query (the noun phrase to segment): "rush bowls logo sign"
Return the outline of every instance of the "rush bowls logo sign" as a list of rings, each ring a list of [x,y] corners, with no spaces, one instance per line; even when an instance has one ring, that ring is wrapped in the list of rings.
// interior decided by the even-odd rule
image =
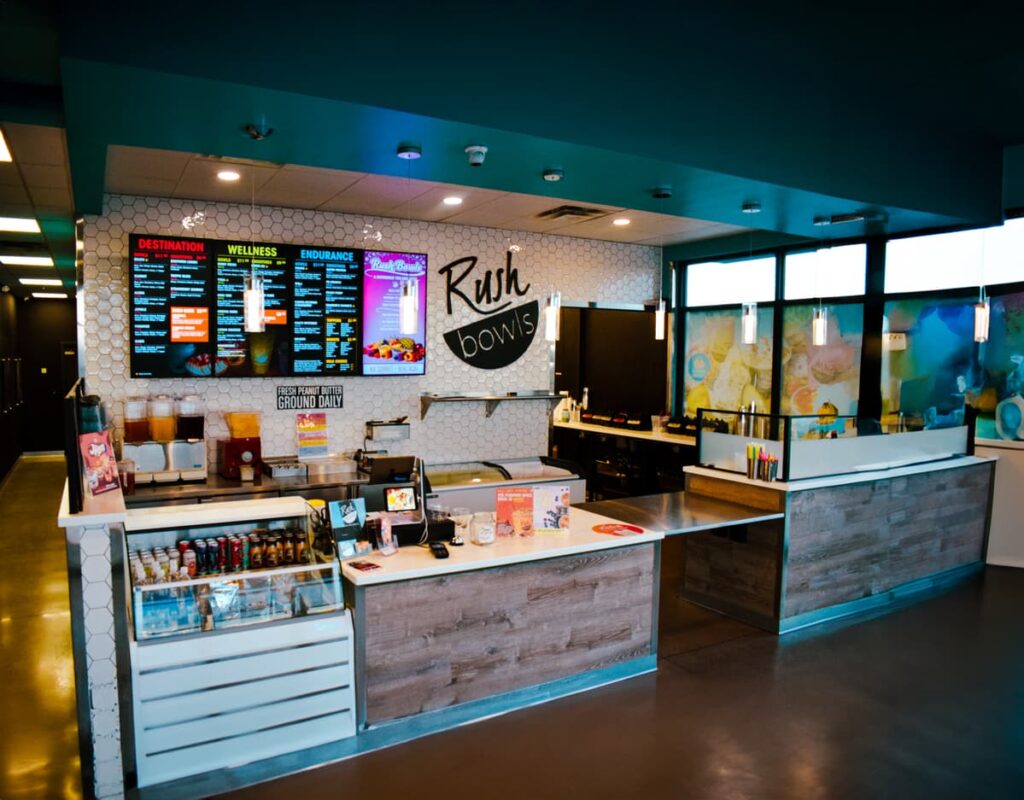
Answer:
[[[506,266],[495,270],[487,269],[480,275],[476,273],[478,258],[474,256],[465,257],[451,262],[440,269],[438,273],[445,276],[447,313],[453,315],[453,299],[457,298],[480,316],[480,319],[444,334],[445,342],[453,353],[467,364],[482,369],[500,369],[513,363],[523,355],[532,343],[539,321],[539,305],[536,300],[514,306],[516,299],[526,295],[531,285],[520,286],[518,272],[512,265],[512,251],[506,253]]]

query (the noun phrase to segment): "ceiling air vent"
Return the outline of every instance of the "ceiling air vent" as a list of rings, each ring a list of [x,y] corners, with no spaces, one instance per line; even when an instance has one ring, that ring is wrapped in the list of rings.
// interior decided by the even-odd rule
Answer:
[[[573,205],[561,205],[537,214],[537,219],[550,220],[555,220],[567,218],[583,219],[602,215],[607,213],[599,209]]]

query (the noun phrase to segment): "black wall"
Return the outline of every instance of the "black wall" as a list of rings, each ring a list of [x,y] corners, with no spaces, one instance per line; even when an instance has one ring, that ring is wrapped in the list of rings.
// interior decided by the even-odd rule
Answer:
[[[10,398],[0,396],[0,481],[5,477],[23,450],[22,431],[23,408],[14,408]],[[17,359],[18,353],[17,320],[20,309],[18,303],[10,293],[0,294],[0,359],[9,360]],[[5,382],[3,372],[0,370],[0,382]],[[0,385],[0,395],[4,394],[5,386]]]
[[[23,439],[24,452],[62,451],[64,446],[62,427],[62,399],[77,375],[76,330],[76,306],[73,300],[35,299],[18,304],[17,329],[19,350],[22,360],[22,374],[25,408],[31,409],[32,424],[26,426]]]
[[[560,338],[556,348],[556,391],[567,390],[575,399],[580,399],[583,387],[589,387],[589,405],[591,409],[611,411],[630,411],[647,414],[662,412],[665,408],[667,369],[667,340],[654,340],[654,313],[649,311],[562,308]]]

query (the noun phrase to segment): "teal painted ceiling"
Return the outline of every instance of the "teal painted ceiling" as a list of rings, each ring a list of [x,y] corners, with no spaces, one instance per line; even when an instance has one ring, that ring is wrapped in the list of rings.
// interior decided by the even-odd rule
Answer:
[[[1004,174],[1004,150],[1024,142],[1024,57],[1019,36],[1024,10],[964,7],[949,13],[875,2],[838,6],[802,3],[636,3],[620,8],[579,3],[541,4],[411,3],[385,3],[65,3],[54,9],[45,3],[9,2],[0,7],[3,89],[0,118],[27,121],[47,111],[66,125],[76,206],[84,214],[100,210],[107,146],[122,144],[404,176],[407,166],[393,155],[399,142],[421,144],[425,157],[415,165],[417,178],[635,208],[761,228],[770,236],[827,238],[1000,221],[1007,197],[1020,196],[1021,170]],[[880,222],[819,229],[812,219],[858,211],[872,212]],[[470,169],[462,150],[475,142],[491,148],[484,168]],[[263,120],[276,132],[262,143],[241,134],[244,124]],[[539,177],[549,165],[564,168],[567,179],[552,187]],[[671,201],[655,201],[649,191],[664,182],[675,189]],[[758,200],[765,211],[753,219],[738,210],[744,200]]]

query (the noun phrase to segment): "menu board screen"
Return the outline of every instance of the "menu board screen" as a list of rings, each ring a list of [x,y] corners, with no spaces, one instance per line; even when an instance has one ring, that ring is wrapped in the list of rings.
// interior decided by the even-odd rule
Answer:
[[[417,254],[366,251],[364,258],[363,287],[365,315],[363,333],[363,375],[422,375],[425,371],[426,274],[427,260],[425,255]],[[414,321],[408,328],[416,333],[403,333],[403,316]]]
[[[132,234],[130,238],[131,332],[131,377],[206,377],[333,376],[424,374],[426,255],[369,251],[352,248],[218,241]],[[264,282],[264,332],[245,332],[245,281],[254,274]]]
[[[232,377],[263,376],[290,375],[290,342],[291,278],[293,270],[284,246],[246,243],[216,242],[214,246],[217,295],[216,342],[217,374]],[[246,279],[255,273],[263,280],[265,303],[264,322],[266,331],[246,334],[244,327],[244,295]]]
[[[212,304],[209,244],[205,240],[162,237],[132,236],[130,262],[130,336],[133,377],[183,377],[208,375],[212,357],[210,314]]]
[[[360,365],[359,341],[361,322],[362,272],[362,251],[352,249],[300,248],[294,263],[294,313],[292,350],[293,356],[293,375],[359,375]]]

